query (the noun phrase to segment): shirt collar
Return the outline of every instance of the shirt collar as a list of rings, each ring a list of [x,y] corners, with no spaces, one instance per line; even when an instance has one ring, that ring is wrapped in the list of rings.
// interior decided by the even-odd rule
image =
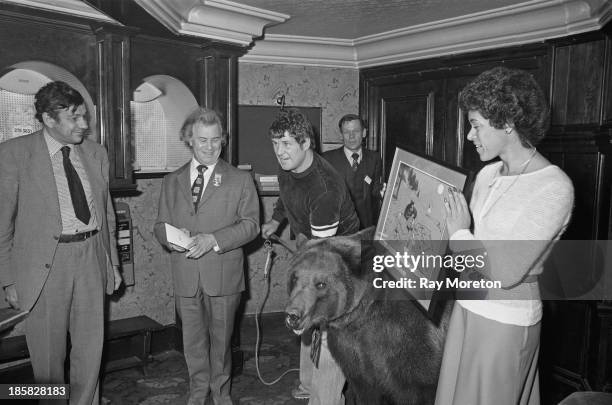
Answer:
[[[362,159],[362,148],[361,148],[357,151],[356,152],[349,149],[345,147],[343,147],[343,148],[345,155],[350,163],[354,162],[353,161],[352,155],[353,153],[357,153],[359,156],[358,161],[360,162]]]
[[[191,173],[196,173],[197,176],[197,167],[202,164],[194,157],[192,157],[190,169]],[[211,165],[206,165],[207,169],[205,173],[205,174],[210,173],[213,171],[218,161]]]
[[[55,155],[63,146],[67,146],[72,149],[74,145],[68,144],[64,145],[51,136],[46,129],[43,129],[44,138],[46,142],[49,152],[49,156],[51,157]]]

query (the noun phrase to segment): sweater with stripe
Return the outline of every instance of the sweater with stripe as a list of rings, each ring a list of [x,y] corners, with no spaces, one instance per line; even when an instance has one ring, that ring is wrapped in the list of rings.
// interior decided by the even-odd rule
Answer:
[[[279,222],[288,219],[291,230],[296,235],[300,233],[304,234],[308,239],[328,237],[336,235],[351,235],[359,230],[359,221],[347,187],[343,179],[330,164],[317,154],[313,152],[313,161],[310,167],[301,173],[280,170],[278,176],[280,191],[279,198],[274,208],[273,219]]]

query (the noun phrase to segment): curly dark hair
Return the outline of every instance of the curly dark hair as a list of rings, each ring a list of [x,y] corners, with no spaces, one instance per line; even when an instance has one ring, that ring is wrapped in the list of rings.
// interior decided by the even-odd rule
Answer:
[[[502,129],[507,124],[516,130],[522,144],[526,147],[534,147],[545,136],[549,122],[549,108],[544,94],[532,75],[522,70],[503,67],[497,67],[482,73],[462,90],[459,97],[459,105],[466,112],[470,110],[477,111],[495,128]]]
[[[35,117],[43,124],[42,114],[47,112],[52,119],[57,119],[59,110],[70,108],[73,110],[84,103],[84,99],[79,92],[63,81],[55,81],[47,84],[38,90],[35,96],[35,106],[36,112]]]
[[[316,146],[314,132],[312,125],[306,116],[298,110],[293,108],[289,108],[281,111],[271,125],[269,129],[270,137],[276,139],[281,138],[286,135],[293,137],[297,143],[302,144],[308,139],[310,140],[310,148],[314,150]]]

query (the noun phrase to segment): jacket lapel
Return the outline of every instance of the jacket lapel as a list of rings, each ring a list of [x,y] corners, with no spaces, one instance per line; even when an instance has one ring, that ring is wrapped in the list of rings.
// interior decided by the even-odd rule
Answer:
[[[362,150],[362,162],[361,162],[368,173],[372,172],[374,168],[373,167],[374,159],[372,158],[375,156],[364,148]]]
[[[189,204],[194,210],[193,205],[191,189],[192,186],[190,176],[191,159],[189,162],[180,168],[177,174],[177,180],[179,184],[179,191],[185,198]]]
[[[33,138],[33,147],[30,153],[30,167],[38,186],[41,191],[41,197],[49,203],[49,211],[56,215],[61,226],[61,217],[58,197],[58,193],[48,148],[45,141],[44,136],[41,130],[38,135]]]
[[[101,169],[102,162],[94,150],[90,149],[86,143],[82,143],[74,148],[77,152],[82,165],[86,173],[93,199],[94,206],[99,224],[100,226],[103,220],[102,216],[106,215],[105,204],[104,200],[105,196],[103,192],[105,189],[101,172],[102,168]]]
[[[345,172],[352,172],[352,168],[351,163],[347,158],[343,147],[341,147],[337,149],[337,160],[340,161]]]
[[[199,203],[198,207],[204,204],[217,190],[223,186],[223,181],[226,176],[227,170],[227,163],[221,159],[218,159],[217,163],[213,172],[207,184]]]

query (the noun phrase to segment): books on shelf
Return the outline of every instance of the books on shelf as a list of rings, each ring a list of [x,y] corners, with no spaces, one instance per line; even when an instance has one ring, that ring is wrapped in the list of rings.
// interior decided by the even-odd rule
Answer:
[[[256,174],[255,177],[259,191],[265,191],[278,192],[279,190],[278,175],[264,175]]]
[[[278,176],[276,175],[265,175],[267,176],[260,175],[259,177],[259,181],[262,183],[277,183],[278,185]]]

